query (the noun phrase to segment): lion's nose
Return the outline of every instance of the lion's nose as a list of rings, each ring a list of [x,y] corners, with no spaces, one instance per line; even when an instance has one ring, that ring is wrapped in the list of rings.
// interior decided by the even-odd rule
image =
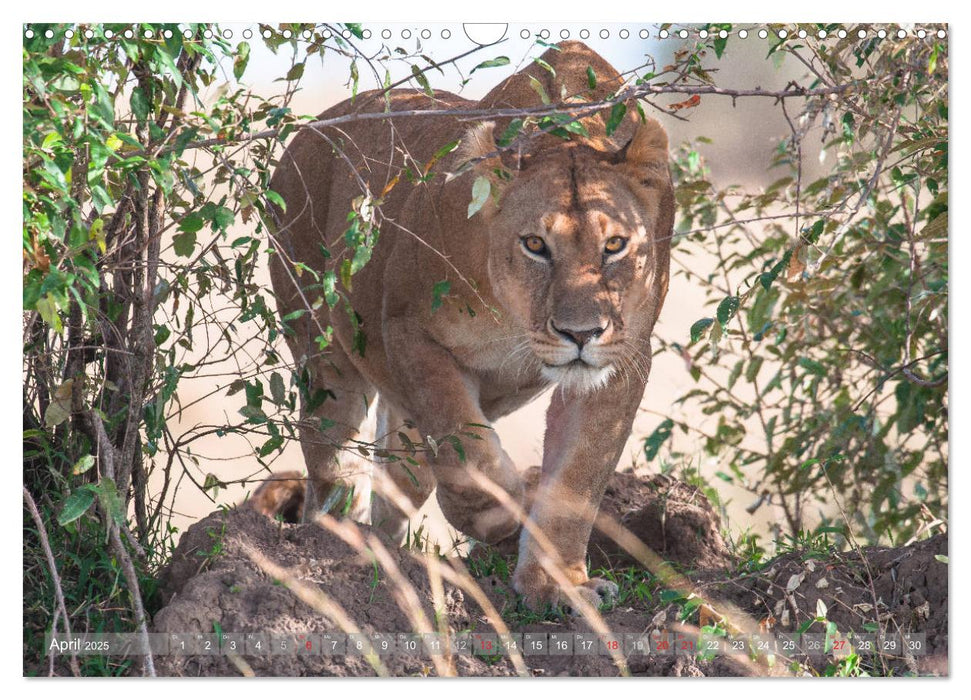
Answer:
[[[554,321],[550,320],[550,327],[556,334],[573,342],[581,349],[592,339],[599,338],[607,331],[607,325],[592,328],[582,329],[577,329],[565,327],[558,327]]]

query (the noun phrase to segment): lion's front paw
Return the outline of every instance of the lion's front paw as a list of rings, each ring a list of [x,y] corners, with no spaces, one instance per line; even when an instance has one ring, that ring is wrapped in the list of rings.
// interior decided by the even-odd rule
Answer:
[[[544,570],[534,570],[531,574],[518,572],[514,579],[514,588],[523,596],[525,604],[534,611],[542,610],[547,606],[557,607],[567,615],[578,616],[582,614],[583,607],[580,601],[584,601],[595,610],[604,605],[610,605],[616,600],[619,590],[618,586],[611,581],[599,578],[593,578],[570,587],[569,593],[557,584]]]

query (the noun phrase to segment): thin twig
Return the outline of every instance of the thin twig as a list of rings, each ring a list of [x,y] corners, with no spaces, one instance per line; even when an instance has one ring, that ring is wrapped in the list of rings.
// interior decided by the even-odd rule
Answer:
[[[68,615],[55,559],[49,541],[44,524],[34,500],[25,485],[23,491],[23,498],[26,505],[36,526],[39,539],[46,558],[54,589],[58,612],[64,620],[65,633],[69,639],[73,637],[70,625],[70,619]],[[73,674],[79,677],[81,674],[75,650],[71,644],[70,659],[70,665]],[[56,621],[52,628],[52,634],[56,634]]]

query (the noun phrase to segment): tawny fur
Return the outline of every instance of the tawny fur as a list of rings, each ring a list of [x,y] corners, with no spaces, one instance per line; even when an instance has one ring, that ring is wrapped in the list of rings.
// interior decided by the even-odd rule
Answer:
[[[542,479],[529,515],[554,545],[565,576],[589,599],[603,583],[586,579],[585,556],[592,523],[607,481],[628,437],[650,370],[650,337],[667,291],[674,199],[668,169],[667,138],[657,121],[640,122],[632,105],[618,131],[607,137],[603,112],[582,120],[590,138],[566,141],[549,134],[518,145],[519,166],[504,177],[494,175],[504,160],[489,158],[455,178],[467,159],[495,151],[494,136],[508,128],[509,118],[472,128],[455,117],[437,116],[383,120],[348,121],[337,128],[300,131],[286,151],[270,185],[287,202],[285,211],[277,209],[271,274],[281,316],[306,308],[322,295],[319,278],[294,264],[298,262],[322,276],[345,260],[348,213],[365,194],[351,164],[375,196],[398,178],[381,203],[380,236],[370,261],[353,278],[351,288],[336,287],[353,308],[366,340],[363,354],[343,302],[291,320],[287,340],[295,360],[312,380],[306,396],[325,389],[328,397],[301,420],[302,444],[309,474],[304,518],[309,520],[337,487],[352,494],[349,514],[400,539],[407,524],[407,510],[419,507],[434,489],[446,518],[460,531],[485,542],[514,535],[520,523],[469,475],[478,471],[522,503],[523,481],[493,431],[472,426],[490,423],[530,401],[552,382],[558,383],[547,413]],[[541,107],[531,76],[555,99],[603,100],[621,87],[618,72],[582,43],[566,42],[542,55],[555,74],[536,64],[517,73],[476,103],[439,90],[433,100],[417,91],[392,91],[390,110]],[[413,464],[402,460],[368,464],[343,444],[355,439],[368,410],[378,410],[378,439],[391,454],[408,454],[397,435],[403,430],[419,445],[427,435],[436,439],[437,453],[419,452]],[[523,533],[514,585],[532,607],[559,600],[562,592],[544,568],[538,540]],[[320,118],[387,109],[383,96],[366,92],[323,113]],[[458,138],[465,146],[436,164],[429,179],[415,185],[401,173],[429,160],[443,145]],[[376,492],[371,500],[371,469],[382,469],[409,503],[405,508]],[[469,218],[472,183],[482,174],[494,182],[488,204]],[[546,250],[530,253],[525,238],[541,238]],[[321,352],[317,340],[333,327],[333,341]],[[627,243],[618,253],[607,253],[619,237]],[[598,80],[594,90],[587,83],[588,65]],[[449,435],[460,440],[461,451],[453,448]]]

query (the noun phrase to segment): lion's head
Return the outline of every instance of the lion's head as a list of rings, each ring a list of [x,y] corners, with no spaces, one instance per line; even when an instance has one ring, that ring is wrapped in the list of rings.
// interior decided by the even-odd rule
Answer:
[[[582,142],[562,143],[518,159],[511,179],[494,177],[501,164],[497,157],[483,159],[476,168],[491,177],[495,196],[482,210],[490,242],[489,276],[493,289],[506,310],[529,335],[531,349],[545,376],[570,391],[583,392],[602,387],[617,370],[645,374],[650,352],[647,342],[667,291],[669,250],[674,216],[674,196],[668,169],[667,134],[655,120],[639,124],[631,141],[620,150],[602,150]],[[474,158],[496,153],[492,123],[484,123],[467,134],[465,157]]]

